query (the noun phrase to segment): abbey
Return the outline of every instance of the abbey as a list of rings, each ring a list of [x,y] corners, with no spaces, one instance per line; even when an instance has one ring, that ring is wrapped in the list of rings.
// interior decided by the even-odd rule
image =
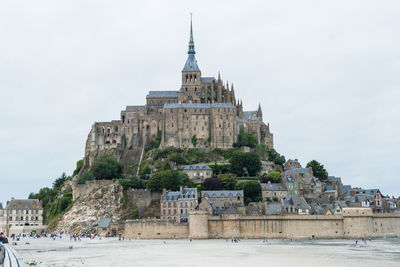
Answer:
[[[188,56],[182,71],[182,83],[178,91],[150,91],[146,97],[146,105],[127,106],[125,110],[121,111],[120,120],[108,122],[95,122],[89,134],[85,152],[86,166],[90,166],[92,156],[107,150],[118,150],[123,151],[143,148],[149,141],[161,135],[160,148],[171,146],[183,148],[190,148],[195,146],[201,148],[231,148],[236,141],[241,126],[246,131],[254,134],[260,143],[265,143],[268,148],[273,148],[273,138],[268,125],[263,122],[261,107],[254,111],[243,111],[242,101],[236,99],[233,85],[224,84],[220,77],[203,77],[195,56],[195,48],[193,38],[193,30],[191,21]]]

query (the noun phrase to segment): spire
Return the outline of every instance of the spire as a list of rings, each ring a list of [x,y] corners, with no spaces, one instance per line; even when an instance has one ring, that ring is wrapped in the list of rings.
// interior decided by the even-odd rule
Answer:
[[[229,87],[228,82],[227,80],[226,87],[229,92]]]
[[[188,57],[184,67],[182,71],[184,72],[188,71],[186,72],[200,71],[199,67],[198,66],[197,61],[195,58],[195,53],[193,37],[192,20],[192,15],[191,13],[190,28],[190,37],[189,44]]]
[[[233,82],[231,85],[231,90],[234,94],[234,91]]]
[[[257,116],[261,117],[262,115],[261,105],[259,101],[259,104],[257,112]]]
[[[220,75],[220,71],[218,71],[218,81],[222,80],[221,79]]]
[[[190,13],[190,34],[189,47],[188,54],[195,54],[194,43],[193,37],[192,20],[192,13]]]

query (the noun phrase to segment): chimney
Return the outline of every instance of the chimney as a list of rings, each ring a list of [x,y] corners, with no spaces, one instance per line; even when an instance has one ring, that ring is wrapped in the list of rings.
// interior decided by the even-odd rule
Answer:
[[[183,186],[180,186],[180,192],[182,195],[183,191]]]
[[[164,188],[163,187],[162,195],[165,195],[166,193],[166,189]]]

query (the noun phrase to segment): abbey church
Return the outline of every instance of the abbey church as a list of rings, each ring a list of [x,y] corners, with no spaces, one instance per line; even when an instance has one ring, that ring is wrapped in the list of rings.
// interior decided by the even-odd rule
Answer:
[[[242,101],[236,99],[233,85],[224,84],[219,74],[217,78],[213,77],[203,77],[195,56],[195,49],[193,37],[192,21],[190,27],[190,36],[187,60],[182,71],[182,82],[179,90],[169,91],[150,91],[146,97],[146,105],[127,106],[125,110],[121,110],[120,119],[109,122],[97,122],[93,124],[86,143],[85,156],[85,166],[91,166],[92,160],[96,155],[105,151],[117,151],[121,155],[130,150],[141,150],[149,142],[157,136],[161,136],[160,148],[171,146],[183,148],[190,148],[195,146],[199,148],[219,148],[224,149],[231,148],[236,141],[241,126],[246,131],[254,134],[260,143],[265,143],[268,148],[273,148],[273,138],[268,125],[263,122],[261,107],[259,104],[257,111],[243,111]],[[192,142],[194,137],[197,142]]]

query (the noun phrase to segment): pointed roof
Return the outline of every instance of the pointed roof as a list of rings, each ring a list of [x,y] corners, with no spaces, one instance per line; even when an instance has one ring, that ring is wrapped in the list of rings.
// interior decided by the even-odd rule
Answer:
[[[196,58],[195,57],[195,53],[193,36],[192,23],[192,17],[191,15],[190,28],[190,37],[189,44],[188,57],[186,62],[182,71],[200,71],[199,67],[198,67]]]
[[[262,115],[261,105],[259,102],[258,110],[257,111],[257,115],[260,116]]]

